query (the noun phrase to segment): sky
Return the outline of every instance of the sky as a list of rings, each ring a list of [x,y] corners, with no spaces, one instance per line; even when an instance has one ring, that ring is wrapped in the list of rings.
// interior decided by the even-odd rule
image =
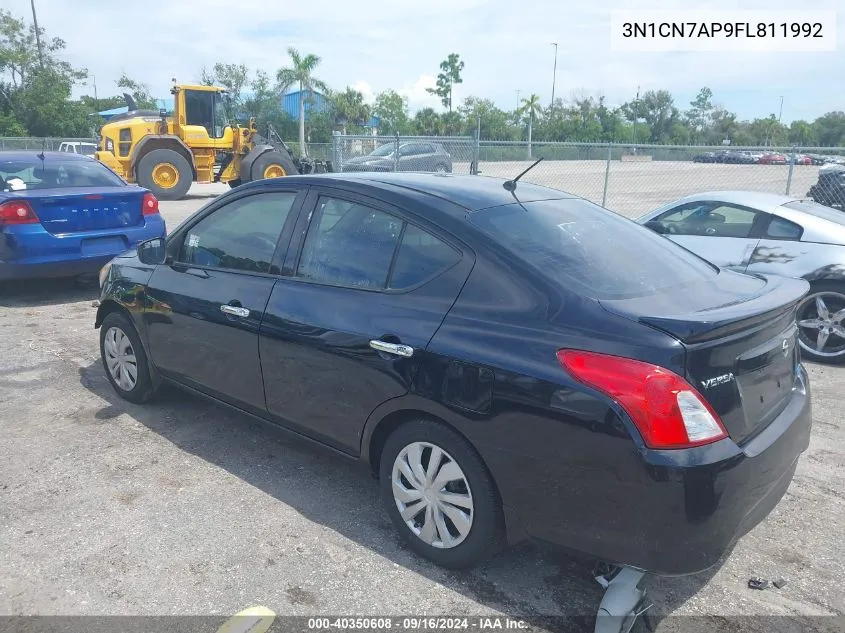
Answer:
[[[337,90],[352,85],[370,100],[381,90],[394,89],[407,97],[412,111],[429,106],[442,109],[438,99],[425,91],[434,84],[440,62],[454,51],[464,60],[463,83],[455,88],[454,102],[471,95],[493,99],[501,109],[514,109],[519,99],[536,92],[545,104],[551,101],[553,80],[556,96],[567,100],[581,95],[604,96],[609,104],[618,105],[634,98],[638,90],[668,89],[680,109],[685,110],[703,85],[712,89],[714,102],[746,119],[781,113],[784,123],[797,119],[811,120],[830,110],[845,110],[845,7],[841,0],[812,0],[812,10],[838,10],[836,52],[621,52],[611,49],[611,9],[761,10],[764,19],[777,10],[796,10],[802,0],[371,0],[356,2],[345,0],[294,1],[288,0],[146,0],[140,3],[105,0],[35,0],[39,25],[67,42],[66,60],[94,75],[100,97],[120,93],[115,84],[122,72],[149,85],[155,97],[167,97],[172,77],[185,84],[197,81],[203,66],[211,67],[215,62],[240,63],[272,74],[287,63],[288,46],[323,58],[316,75]],[[4,6],[18,16],[31,19],[30,0],[4,0]],[[93,94],[92,86],[80,86],[75,94]],[[551,43],[558,42],[557,68],[554,72],[555,50]]]

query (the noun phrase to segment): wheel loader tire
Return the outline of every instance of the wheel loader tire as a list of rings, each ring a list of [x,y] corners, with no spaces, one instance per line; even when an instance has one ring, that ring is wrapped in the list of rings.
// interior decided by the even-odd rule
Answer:
[[[166,149],[156,149],[141,157],[136,169],[136,180],[139,185],[150,190],[159,200],[181,200],[187,193],[193,181],[191,166],[183,156],[174,150]]]
[[[299,173],[295,165],[290,159],[279,152],[273,151],[268,151],[257,158],[253,164],[251,170],[251,181],[295,175]]]

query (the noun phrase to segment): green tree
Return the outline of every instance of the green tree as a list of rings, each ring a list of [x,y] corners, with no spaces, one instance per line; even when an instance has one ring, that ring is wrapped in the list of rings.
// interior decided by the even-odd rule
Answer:
[[[815,127],[809,122],[801,120],[796,120],[790,124],[788,132],[788,143],[801,146],[816,146],[818,143]]]
[[[229,64],[217,62],[210,71],[205,68],[201,69],[201,83],[205,85],[221,87],[226,90],[229,115],[239,120],[243,118],[243,109],[244,101],[243,92],[249,83],[249,69],[243,64]]]
[[[448,108],[449,112],[452,112],[452,106],[453,88],[455,84],[459,84],[463,82],[461,75],[465,64],[460,59],[458,54],[452,53],[440,64],[441,72],[438,74],[435,88],[426,88],[427,92],[439,96],[444,107]]]
[[[528,98],[524,98],[517,114],[523,119],[527,121],[528,128],[528,159],[532,159],[532,136],[534,121],[538,119],[542,111],[539,94],[531,94]]]
[[[152,95],[150,88],[147,84],[133,80],[123,73],[116,83],[117,87],[121,89],[133,98],[138,109],[154,110],[158,108],[156,100]]]
[[[443,122],[441,116],[431,107],[419,110],[415,115],[413,120],[415,133],[424,136],[438,136],[443,134]]]
[[[492,100],[468,95],[462,102],[457,111],[463,119],[463,135],[473,135],[476,131],[478,123],[480,117],[481,139],[506,140],[515,140],[515,131],[509,120],[509,114],[498,108]]]
[[[277,71],[277,82],[278,92],[281,96],[291,87],[297,85],[299,89],[299,135],[300,151],[304,156],[308,156],[305,131],[305,93],[312,97],[315,90],[325,93],[329,92],[328,86],[321,80],[313,76],[322,59],[318,56],[313,54],[302,55],[295,48],[289,47],[287,51],[291,62],[291,66],[282,68]]]
[[[372,116],[370,106],[366,104],[362,93],[350,87],[346,87],[345,91],[333,93],[328,95],[335,117],[335,121],[342,126],[343,134],[347,134],[347,128],[350,124],[354,126],[361,127],[365,126]]]
[[[815,120],[813,124],[818,140],[819,146],[831,146],[842,147],[845,143],[845,112],[841,111],[833,111],[825,114]]]
[[[412,131],[409,124],[408,103],[407,99],[393,90],[386,90],[378,94],[375,99],[375,103],[373,109],[373,115],[379,118],[379,129],[382,134],[408,134]]]
[[[71,91],[74,85],[87,77],[87,70],[75,68],[59,57],[66,44],[60,37],[49,38],[44,29],[39,29],[37,34],[34,26],[4,10],[0,10],[0,114],[2,129],[19,135],[21,131],[34,136],[86,135],[90,134],[90,123],[81,104],[70,101]],[[41,39],[43,54],[43,65],[38,53],[36,35]]]
[[[698,139],[703,137],[710,122],[710,116],[714,108],[712,101],[713,94],[711,89],[707,87],[703,87],[699,92],[695,100],[690,103],[690,108],[685,114],[686,122],[690,128],[693,138]]]

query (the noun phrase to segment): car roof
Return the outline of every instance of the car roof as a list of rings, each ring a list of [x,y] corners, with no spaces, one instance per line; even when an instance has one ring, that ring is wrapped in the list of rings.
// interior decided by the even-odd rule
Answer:
[[[33,163],[40,162],[42,153],[32,150],[14,150],[12,151],[0,151],[0,165],[6,162],[29,162]],[[49,161],[60,162],[83,161],[91,161],[92,157],[84,155],[64,152],[52,151],[43,152],[45,162]]]
[[[368,189],[373,193],[380,191],[395,193],[405,190],[448,200],[468,211],[477,211],[487,208],[520,202],[524,203],[541,200],[578,198],[572,194],[550,188],[519,181],[514,195],[502,187],[506,179],[478,175],[442,174],[407,172],[353,172],[347,173],[316,174],[300,176],[288,176],[283,180],[315,185],[335,186],[339,183],[349,184],[358,189]],[[260,180],[249,184],[257,186],[267,182]],[[516,168],[514,176],[523,170]]]
[[[663,205],[661,209],[665,210],[671,206],[691,202],[712,200],[751,207],[772,212],[778,207],[791,202],[799,201],[805,198],[765,192],[741,190],[729,190],[721,191],[717,190],[692,194]]]

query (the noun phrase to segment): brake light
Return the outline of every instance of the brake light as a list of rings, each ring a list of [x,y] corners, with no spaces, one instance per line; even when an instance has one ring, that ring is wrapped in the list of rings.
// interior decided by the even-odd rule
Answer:
[[[651,448],[660,449],[686,448],[708,444],[726,438],[727,434],[717,414],[700,395],[693,386],[682,377],[667,369],[641,361],[597,353],[573,350],[559,350],[557,357],[563,368],[579,382],[596,389],[614,399],[626,411],[641,434],[646,445]]]
[[[38,218],[28,203],[24,201],[11,201],[0,204],[0,226],[27,224],[31,224],[40,222]]]
[[[142,204],[143,214],[145,216],[159,214],[159,208],[158,201],[152,193],[145,193]]]

